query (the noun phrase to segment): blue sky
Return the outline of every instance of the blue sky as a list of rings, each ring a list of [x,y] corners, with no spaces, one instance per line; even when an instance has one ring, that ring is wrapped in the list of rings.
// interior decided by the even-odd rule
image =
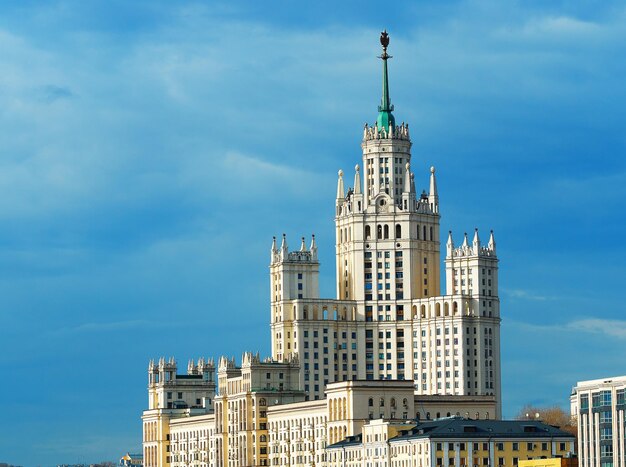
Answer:
[[[231,2],[227,3],[123,1],[0,1],[0,358],[1,386],[0,460],[27,466],[112,459],[141,448],[140,412],[147,406],[146,375],[148,359],[174,355],[184,368],[189,357],[239,355],[244,349],[269,353],[268,259],[271,237],[286,232],[294,248],[299,237],[315,232],[320,249],[322,295],[334,296],[333,209],[337,169],[350,173],[359,159],[363,123],[375,121],[380,89],[379,31],[386,27],[391,34],[390,90],[397,120],[410,122],[417,186],[427,187],[429,166],[437,166],[443,233],[495,229],[501,268],[503,397],[505,416],[513,416],[524,403],[567,406],[570,388],[578,380],[626,373],[626,321],[622,296],[625,276],[626,124],[626,8],[619,2],[476,1],[378,2]]]

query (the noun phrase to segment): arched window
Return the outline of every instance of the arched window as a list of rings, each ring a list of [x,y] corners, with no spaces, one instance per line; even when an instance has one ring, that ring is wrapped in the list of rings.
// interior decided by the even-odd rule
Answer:
[[[381,239],[383,238],[382,231],[382,227],[383,226],[379,225],[377,227],[377,239]]]
[[[433,228],[431,225],[430,230],[430,241],[433,241],[434,237],[433,234]]]
[[[384,239],[388,239],[389,237],[389,227],[386,223],[384,226]]]
[[[373,407],[373,398],[369,398],[368,402],[368,406],[371,407]]]
[[[418,223],[417,228],[417,238],[419,241],[420,237],[420,226]]]
[[[384,407],[385,403],[384,405],[384,398],[381,397],[379,402],[379,406],[382,407]]]
[[[371,235],[371,227],[368,225],[366,225],[365,228],[365,239],[370,239]]]
[[[401,226],[400,224],[396,224],[395,229],[395,238],[397,239],[401,238]]]
[[[259,406],[266,406],[266,399],[262,398],[260,399],[259,400]]]
[[[426,227],[424,224],[423,229],[423,240],[427,240],[426,231]]]

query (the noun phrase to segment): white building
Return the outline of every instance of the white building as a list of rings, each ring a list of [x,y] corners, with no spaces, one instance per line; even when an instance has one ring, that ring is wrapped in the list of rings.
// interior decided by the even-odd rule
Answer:
[[[573,390],[571,397],[571,415],[577,418],[578,425],[579,463],[580,467],[625,467],[626,419],[625,415],[626,405],[626,376],[617,377],[579,382]]]

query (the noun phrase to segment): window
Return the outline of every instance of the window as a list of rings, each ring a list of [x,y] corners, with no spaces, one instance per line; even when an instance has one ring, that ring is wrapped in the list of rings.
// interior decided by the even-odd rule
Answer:
[[[599,415],[600,423],[612,423],[612,412],[610,411],[602,411],[604,412],[600,412]]]
[[[603,457],[612,457],[613,455],[613,446],[611,445],[601,445],[600,448],[600,456]]]

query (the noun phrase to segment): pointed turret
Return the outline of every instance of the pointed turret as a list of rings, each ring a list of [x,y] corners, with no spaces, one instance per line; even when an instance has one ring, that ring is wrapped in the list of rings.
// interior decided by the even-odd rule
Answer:
[[[343,171],[339,169],[338,174],[337,197],[337,199],[343,199],[345,196],[344,184],[343,179]]]
[[[480,245],[480,239],[478,233],[478,228],[475,228],[475,231],[472,243],[472,247],[474,251],[475,255],[479,253]]]
[[[431,174],[430,177],[429,200],[429,202],[431,209],[434,213],[438,213],[438,195],[436,181],[435,172],[435,168],[433,165],[430,169]]]
[[[271,262],[272,264],[275,260],[276,256],[278,253],[278,251],[276,242],[276,238],[274,235],[271,248]]]
[[[414,175],[412,172],[410,175],[411,180],[411,184],[410,188],[412,190],[409,192],[414,193],[415,193],[415,188]]]
[[[488,249],[492,251],[493,251],[494,255],[496,252],[496,242],[495,242],[493,230],[491,230],[490,233],[490,235],[488,243]]]
[[[480,240],[478,232],[478,228],[475,228],[475,230],[473,240],[473,245],[476,246],[480,246]]]
[[[301,237],[301,241],[300,252],[306,252],[305,237]]]
[[[383,61],[383,72],[382,93],[381,104],[378,108],[379,114],[378,113],[376,128],[380,131],[384,130],[393,132],[392,128],[395,128],[395,119],[392,112],[395,109],[391,103],[389,92],[388,67],[387,62],[389,58],[393,58],[387,53],[387,48],[389,44],[389,36],[386,30],[381,33],[380,40],[383,50],[383,51],[380,57]]]
[[[361,185],[360,172],[360,168],[358,164],[355,167],[354,189],[354,194],[361,194]]]
[[[446,245],[447,257],[451,257],[454,247],[454,243],[452,233],[452,231],[449,231],[448,239]]]
[[[288,256],[288,247],[286,239],[286,235],[284,232],[283,234],[281,246],[281,252],[280,252],[282,261],[283,260],[287,260]]]
[[[310,248],[311,256],[313,261],[316,261],[318,258],[317,253],[318,251],[315,239],[315,235],[313,233]]]
[[[468,236],[466,232],[464,234],[464,239],[462,245],[463,248],[468,248],[469,246],[468,240]]]
[[[404,190],[402,190],[406,193],[411,193],[412,191],[411,175],[410,168],[410,163],[407,162],[405,166],[405,171]]]

